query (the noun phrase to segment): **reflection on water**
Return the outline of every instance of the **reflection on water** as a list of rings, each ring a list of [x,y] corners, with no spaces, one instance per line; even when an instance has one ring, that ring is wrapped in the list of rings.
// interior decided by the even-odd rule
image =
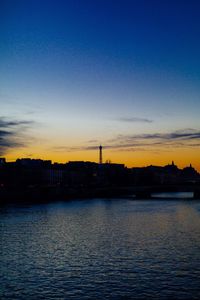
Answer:
[[[180,199],[193,199],[194,195],[194,193],[192,192],[167,192],[163,193],[164,192],[160,193],[154,193],[153,192],[152,197],[159,198],[177,199],[177,198]]]
[[[94,200],[74,201],[65,203],[61,202],[57,203],[16,207],[12,206],[2,208],[0,212],[1,238],[0,242],[1,284],[0,299],[7,299],[145,299],[170,299],[200,299],[200,201],[175,200],[171,201],[153,201],[110,200],[96,199]]]

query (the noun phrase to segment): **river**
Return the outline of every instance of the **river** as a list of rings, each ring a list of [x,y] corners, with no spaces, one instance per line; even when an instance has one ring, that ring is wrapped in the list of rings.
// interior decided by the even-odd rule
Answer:
[[[200,200],[142,200],[120,199],[90,199],[28,205],[8,205],[0,208],[0,275],[1,283],[0,296],[1,300],[8,299],[96,299],[200,299]]]

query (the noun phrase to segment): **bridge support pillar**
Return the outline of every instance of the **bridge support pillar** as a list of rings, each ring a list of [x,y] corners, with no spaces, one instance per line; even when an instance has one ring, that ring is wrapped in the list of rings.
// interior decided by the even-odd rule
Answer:
[[[194,190],[194,194],[193,198],[196,199],[200,199],[200,188]]]

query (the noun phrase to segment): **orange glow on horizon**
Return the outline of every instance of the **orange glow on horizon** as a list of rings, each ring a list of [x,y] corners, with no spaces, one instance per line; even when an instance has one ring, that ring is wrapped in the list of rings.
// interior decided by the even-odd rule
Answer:
[[[128,167],[143,167],[151,165],[163,166],[169,164],[174,161],[177,166],[181,169],[191,164],[200,173],[200,168],[199,153],[196,149],[192,149],[184,148],[167,152],[161,150],[157,151],[148,150],[136,151],[119,151],[103,148],[103,162],[110,161],[113,163],[121,163]],[[86,161],[99,162],[99,151],[97,146],[97,150],[91,150],[67,152],[62,151],[62,152],[45,151],[41,149],[26,149],[26,151],[19,151],[11,152],[5,155],[7,161],[14,161],[18,158],[27,158],[49,160],[53,162],[65,163],[69,161]]]

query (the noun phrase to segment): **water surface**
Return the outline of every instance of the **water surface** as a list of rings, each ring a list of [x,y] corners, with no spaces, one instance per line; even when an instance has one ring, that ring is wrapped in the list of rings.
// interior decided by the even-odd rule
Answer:
[[[132,200],[123,199],[119,200],[94,199],[89,200],[18,206],[11,205],[1,208],[0,215],[0,259],[1,266],[0,273],[1,284],[0,299],[145,299],[200,299],[200,200],[176,200],[172,201]]]

